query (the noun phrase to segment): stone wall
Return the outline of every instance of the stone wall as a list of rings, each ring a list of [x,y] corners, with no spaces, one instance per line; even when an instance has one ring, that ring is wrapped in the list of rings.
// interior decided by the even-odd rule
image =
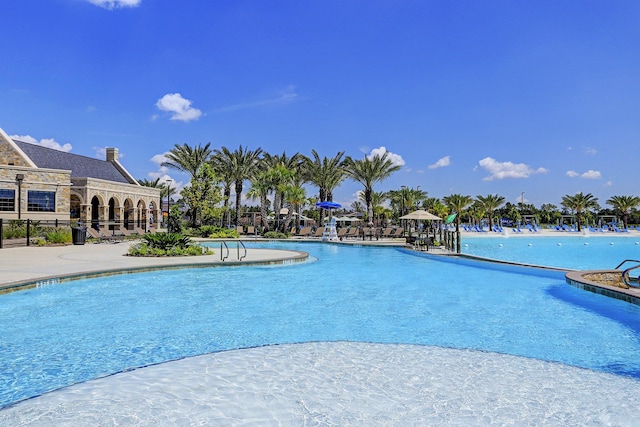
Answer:
[[[630,288],[622,281],[622,272],[611,271],[609,272],[600,272],[586,273],[582,275],[583,278],[590,281],[595,283],[627,289]]]
[[[0,216],[5,219],[18,219],[18,190],[20,186],[21,210],[20,215],[22,219],[45,220],[69,220],[70,203],[71,171],[47,169],[39,169],[24,167],[15,167],[0,165],[0,188],[5,189],[15,190],[16,194],[16,207],[15,212],[0,212]],[[28,191],[32,190],[54,192],[56,196],[55,208],[55,212],[31,212],[27,210]],[[16,177],[19,173],[24,176],[22,182],[19,187]]]
[[[0,133],[0,165],[12,166],[29,167],[31,166],[15,149],[9,142],[5,140],[2,133]]]

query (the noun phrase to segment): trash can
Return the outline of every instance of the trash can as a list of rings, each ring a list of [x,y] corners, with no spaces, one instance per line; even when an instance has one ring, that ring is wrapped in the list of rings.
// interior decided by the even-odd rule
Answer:
[[[84,245],[86,242],[86,227],[72,227],[72,241],[74,245]]]

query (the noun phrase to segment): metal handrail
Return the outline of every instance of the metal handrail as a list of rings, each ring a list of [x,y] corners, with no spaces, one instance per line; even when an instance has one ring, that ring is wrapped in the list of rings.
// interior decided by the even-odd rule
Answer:
[[[627,262],[634,262],[638,264],[636,265],[626,269],[622,272],[622,279],[625,285],[630,286],[632,286],[630,281],[629,278],[629,272],[635,269],[640,268],[640,260],[627,259],[622,262],[616,267],[616,270],[620,268],[621,266]]]
[[[221,241],[220,250],[221,261],[223,261],[229,257],[229,248],[225,241]],[[223,245],[226,249],[226,256],[223,257]]]
[[[240,240],[238,240],[237,251],[238,260],[240,261],[247,256],[247,251],[246,247],[242,241]],[[241,258],[240,253],[240,246],[242,246],[244,250],[244,254]]]
[[[627,262],[634,262],[640,264],[640,260],[627,259],[623,261],[616,267],[615,268],[616,270],[620,268],[621,266]]]

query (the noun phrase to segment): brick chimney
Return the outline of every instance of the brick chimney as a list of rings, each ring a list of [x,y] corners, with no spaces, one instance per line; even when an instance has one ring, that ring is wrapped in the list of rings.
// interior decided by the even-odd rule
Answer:
[[[116,148],[106,148],[106,160],[111,162],[116,161],[118,161],[118,149]]]

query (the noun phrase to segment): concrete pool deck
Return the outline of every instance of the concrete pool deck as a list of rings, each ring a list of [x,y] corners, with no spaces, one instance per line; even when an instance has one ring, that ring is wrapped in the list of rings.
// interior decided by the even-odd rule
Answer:
[[[221,262],[220,247],[213,247],[214,255],[183,257],[135,257],[127,256],[129,247],[137,241],[125,241],[117,243],[88,243],[84,245],[49,246],[41,247],[37,246],[6,248],[0,250],[0,292],[32,282],[47,280],[54,278],[123,270],[127,271],[148,268],[228,265],[275,262],[307,258],[305,254],[293,251],[272,249],[249,249],[243,261],[238,261],[236,245],[230,246],[230,258]]]

